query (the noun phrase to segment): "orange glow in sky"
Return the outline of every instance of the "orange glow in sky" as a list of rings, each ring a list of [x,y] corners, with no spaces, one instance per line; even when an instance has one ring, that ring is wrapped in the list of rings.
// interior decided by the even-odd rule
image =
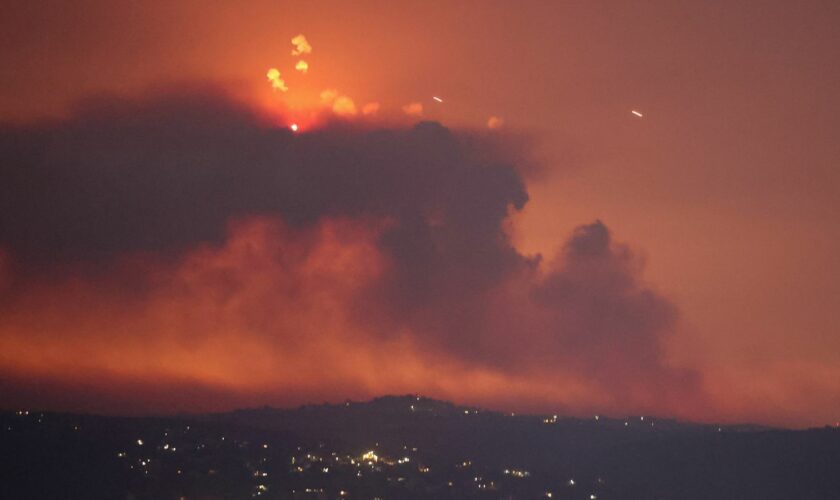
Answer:
[[[128,254],[93,280],[74,268],[51,280],[17,283],[18,260],[0,243],[0,377],[0,396],[13,403],[114,412],[209,409],[291,404],[412,392],[504,409],[620,414],[639,410],[690,419],[806,426],[836,421],[840,410],[840,224],[840,150],[835,136],[840,127],[840,66],[835,21],[816,3],[767,2],[756,17],[754,6],[660,0],[609,6],[588,2],[466,2],[430,9],[427,2],[308,3],[260,0],[247,4],[198,1],[129,3],[94,0],[81,9],[75,4],[31,5],[6,12],[0,21],[0,105],[1,122],[24,125],[74,115],[80,101],[107,94],[129,96],[172,86],[212,84],[267,116],[277,129],[294,131],[298,143],[336,118],[370,126],[399,127],[429,119],[453,128],[519,137],[530,145],[534,167],[523,168],[530,202],[504,224],[518,252],[552,261],[575,227],[599,219],[643,257],[645,283],[677,305],[678,324],[663,348],[669,363],[701,373],[705,397],[630,395],[623,402],[599,392],[588,379],[539,367],[521,373],[475,365],[437,346],[420,345],[407,333],[382,342],[354,318],[352,297],[392,265],[375,244],[385,221],[329,217],[304,230],[280,218],[256,216],[232,220],[223,243],[185,249],[179,258]],[[157,278],[145,297],[114,295],[108,285],[126,270]],[[288,250],[293,266],[274,264],[268,256],[281,245]],[[186,396],[176,401],[164,387],[177,387]],[[232,279],[241,288],[231,297],[224,286]]]

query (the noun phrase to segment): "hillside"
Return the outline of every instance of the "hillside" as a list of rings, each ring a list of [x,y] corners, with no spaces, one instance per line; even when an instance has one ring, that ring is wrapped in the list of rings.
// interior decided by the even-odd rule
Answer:
[[[621,419],[596,418],[582,419],[545,415],[511,415],[414,396],[388,396],[365,402],[306,406],[295,409],[262,408],[207,415],[131,418],[16,411],[1,414],[0,493],[1,498],[133,498],[137,499],[306,498],[412,498],[715,499],[830,499],[840,490],[840,430],[827,428],[801,431],[777,430],[751,426],[733,427],[691,424],[644,416]]]

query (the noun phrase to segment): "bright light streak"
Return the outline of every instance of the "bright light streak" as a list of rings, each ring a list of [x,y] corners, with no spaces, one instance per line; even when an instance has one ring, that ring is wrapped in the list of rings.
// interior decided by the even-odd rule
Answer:
[[[292,132],[296,132],[300,129],[299,128],[298,124],[294,123],[292,123],[289,128],[290,128]]]
[[[441,103],[443,102],[443,99],[439,97],[435,96],[433,96],[433,99],[438,102]]]
[[[638,111],[634,110],[632,110],[631,113],[638,117],[643,117],[643,114]]]

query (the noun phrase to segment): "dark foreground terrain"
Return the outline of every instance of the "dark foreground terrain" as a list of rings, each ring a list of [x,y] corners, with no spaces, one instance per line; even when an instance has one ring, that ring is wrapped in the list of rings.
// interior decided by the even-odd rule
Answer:
[[[158,418],[128,418],[17,411],[0,412],[0,499],[181,499],[299,498],[406,499],[420,498],[615,499],[840,499],[840,430],[830,428],[796,431],[686,424],[649,417],[572,419],[550,416],[516,416],[458,406],[425,398],[408,396],[379,398],[370,402],[302,407],[294,410],[258,409],[211,415]]]

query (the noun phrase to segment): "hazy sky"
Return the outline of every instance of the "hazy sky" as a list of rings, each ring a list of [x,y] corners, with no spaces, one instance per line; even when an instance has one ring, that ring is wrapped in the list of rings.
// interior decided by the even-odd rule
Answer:
[[[111,1],[12,1],[0,19],[0,108],[4,176],[33,191],[0,217],[0,315],[0,391],[17,403],[114,412],[284,404],[397,392],[420,392],[503,409],[615,413],[648,411],[706,420],[747,420],[786,425],[820,425],[840,419],[840,224],[840,95],[840,4],[832,1],[784,2],[449,2]],[[100,229],[114,237],[73,240],[81,233],[41,237],[59,224],[46,205],[73,207],[89,193],[122,210],[128,194],[96,180],[114,176],[91,167],[73,181],[60,180],[82,164],[146,168],[143,158],[157,162],[137,192],[162,198],[194,228],[195,216],[178,201],[176,187],[207,201],[207,221],[234,224],[221,242],[213,224],[179,240],[180,226],[149,217],[143,200],[130,207],[138,229],[149,223],[161,232],[128,236],[118,219]],[[366,288],[394,285],[402,292],[418,283],[398,267],[418,262],[399,245],[419,242],[387,226],[395,220],[407,228],[417,208],[433,232],[442,209],[442,260],[427,265],[445,277],[423,284],[437,296],[455,286],[480,310],[497,300],[527,320],[496,333],[492,314],[456,316],[442,301],[409,296],[383,310]],[[352,179],[331,177],[330,166],[357,167],[328,157],[348,151],[367,166],[386,158],[418,158],[416,166],[457,164],[463,157],[518,163],[515,174],[497,172],[498,182],[465,167],[463,178],[441,171],[427,177],[476,203],[472,205],[403,185],[386,164],[360,172],[378,180],[335,202],[299,193]],[[211,151],[236,165],[267,154],[293,169],[311,161],[318,174],[291,194],[253,193],[268,182],[263,170],[243,166],[245,181],[223,168],[234,194],[225,207],[211,204],[216,191],[190,190],[183,164],[204,160],[201,143],[210,139],[224,143]],[[364,103],[380,103],[377,116],[349,119],[396,129],[392,149],[364,130],[336,131],[312,137],[310,144],[275,148],[264,143],[271,127],[297,120],[315,135],[320,93],[329,88],[352,99],[360,111]],[[637,367],[598,342],[576,342],[599,337],[585,312],[604,295],[619,311],[619,326],[642,315],[634,338],[603,337],[639,359]],[[433,130],[406,131],[401,106],[422,102],[423,118],[440,122],[459,138],[483,136],[452,147]],[[240,245],[249,241],[258,248],[293,247],[289,268],[270,263],[258,273]],[[244,289],[241,301],[267,301],[285,312],[224,309],[230,303],[201,293],[235,294]],[[290,39],[302,32],[313,46],[307,75],[295,72]],[[154,124],[184,108],[183,119],[170,131],[201,130],[173,145]],[[242,322],[242,315],[301,331],[299,336],[236,333],[264,328]],[[306,363],[284,372],[270,359],[258,361],[270,343],[275,356],[305,352]],[[138,299],[133,274],[140,269],[166,284]],[[14,169],[35,157],[53,181],[40,184]],[[247,285],[236,289],[204,274],[228,265]],[[478,328],[464,339],[491,339],[475,352],[450,339],[451,332]],[[273,93],[265,77],[268,67],[281,69],[290,91]],[[577,331],[561,345],[540,344],[543,330]],[[261,276],[300,282],[305,292],[273,289]],[[578,259],[580,240],[597,248],[596,268]],[[509,355],[505,335],[543,348]],[[593,303],[580,304],[563,295],[568,288],[593,295]],[[181,388],[184,398],[148,387],[159,380]],[[487,138],[482,131],[492,115],[505,122]],[[447,229],[469,233],[469,254]],[[569,323],[549,316],[552,309],[582,316]],[[274,205],[275,196],[300,197],[299,206]],[[513,207],[505,219],[485,195]],[[546,375],[551,362],[569,368],[561,377]],[[520,175],[529,200],[522,200],[512,175]],[[179,256],[154,254],[161,240]],[[606,374],[577,362],[602,360]],[[205,334],[201,349],[180,347]],[[386,324],[403,333],[380,337]],[[77,188],[74,195],[59,194],[62,185]],[[485,261],[473,252],[494,247]],[[625,387],[615,381],[629,377],[639,383]],[[46,265],[38,253],[61,257]],[[484,141],[510,143],[496,151]],[[146,95],[140,104],[119,99]],[[405,194],[409,209],[390,191]],[[629,287],[616,292],[615,276]],[[192,92],[201,103],[183,103]]]

